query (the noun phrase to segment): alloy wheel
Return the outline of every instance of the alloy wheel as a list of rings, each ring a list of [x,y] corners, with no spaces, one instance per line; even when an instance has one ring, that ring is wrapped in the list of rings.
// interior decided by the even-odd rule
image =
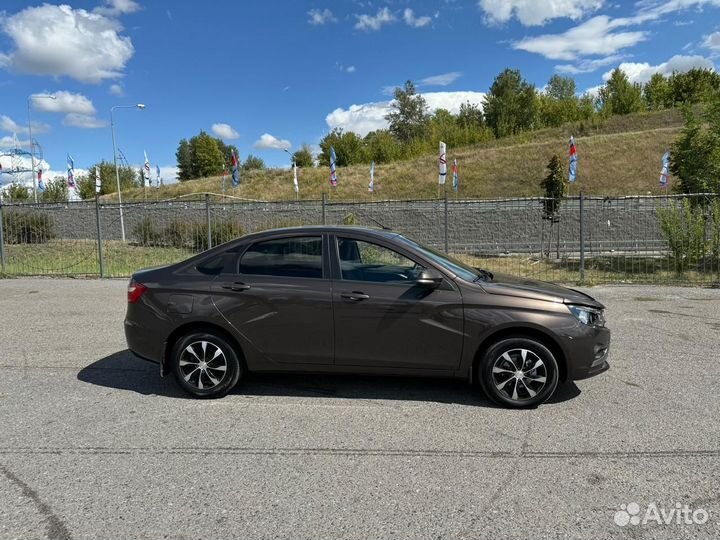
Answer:
[[[492,370],[493,383],[498,391],[513,401],[520,402],[531,400],[545,388],[548,375],[547,367],[541,358],[535,353],[527,349],[518,348],[506,351],[495,360]]]
[[[220,384],[224,379],[228,370],[228,363],[225,354],[220,347],[209,341],[195,341],[187,346],[182,352],[179,362],[180,374],[187,383],[200,390],[210,389]]]

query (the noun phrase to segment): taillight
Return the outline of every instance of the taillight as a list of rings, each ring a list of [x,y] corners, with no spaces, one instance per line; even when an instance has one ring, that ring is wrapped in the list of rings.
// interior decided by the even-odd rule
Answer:
[[[141,283],[136,282],[135,280],[131,280],[129,284],[127,293],[128,303],[132,304],[137,302],[147,289],[147,287]]]

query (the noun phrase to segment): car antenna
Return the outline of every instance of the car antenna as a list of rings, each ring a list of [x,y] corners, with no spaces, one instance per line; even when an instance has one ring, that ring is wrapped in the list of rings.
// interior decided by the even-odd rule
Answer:
[[[388,227],[377,220],[370,216],[366,216],[366,217],[384,230],[393,230],[389,227]]]

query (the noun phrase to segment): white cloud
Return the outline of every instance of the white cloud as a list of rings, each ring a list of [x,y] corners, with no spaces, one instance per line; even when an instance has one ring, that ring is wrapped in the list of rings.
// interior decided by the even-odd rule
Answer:
[[[46,112],[63,113],[73,113],[87,115],[94,115],[96,111],[94,106],[91,100],[82,94],[63,91],[59,91],[54,93],[48,94],[33,95],[31,99],[33,107],[37,110]],[[56,99],[51,99],[44,97],[38,97],[44,95],[50,95]]]
[[[281,150],[288,149],[292,146],[290,141],[283,139],[279,139],[269,133],[265,133],[254,143],[254,147],[260,149],[276,149]]]
[[[331,129],[340,128],[346,131],[352,131],[363,137],[372,131],[388,128],[388,124],[384,117],[390,112],[392,101],[383,101],[370,103],[352,105],[346,109],[338,108],[326,116],[326,123]],[[459,111],[461,104],[468,102],[481,107],[485,94],[480,92],[464,91],[456,92],[434,92],[421,94],[425,98],[429,111],[434,111],[441,108],[447,110],[456,115]]]
[[[418,81],[418,86],[447,86],[453,83],[463,75],[459,72],[451,72],[427,77]]]
[[[313,9],[308,12],[309,17],[308,22],[313,25],[322,25],[330,23],[336,22],[337,20],[333,14],[328,8],[322,10],[318,9]]]
[[[123,87],[119,84],[114,84],[110,85],[109,90],[112,95],[119,96],[123,96],[124,92]]]
[[[346,67],[346,72],[349,73],[354,73],[356,71],[356,67],[353,65]]]
[[[550,59],[571,61],[580,57],[597,55],[610,56],[615,54],[622,49],[633,46],[647,39],[647,31],[614,31],[620,28],[636,23],[637,18],[630,18],[612,19],[605,15],[599,15],[588,20],[583,23],[560,34],[549,34],[532,37],[528,37],[513,43],[513,48],[539,54]]]
[[[19,124],[9,117],[3,114],[0,118],[0,130],[3,131],[16,134],[28,134],[28,127],[27,123]],[[44,123],[33,121],[32,124],[33,135],[47,132],[50,130],[50,126]]]
[[[498,24],[507,22],[514,16],[525,26],[532,26],[541,25],[554,18],[568,18],[576,20],[602,7],[604,0],[478,0],[479,7],[484,11],[487,23]]]
[[[715,69],[714,63],[710,60],[701,56],[691,56],[675,55],[667,61],[657,65],[651,65],[648,63],[639,63],[627,62],[621,63],[618,67],[627,75],[629,80],[634,83],[645,83],[649,81],[653,74],[660,73],[665,76],[670,76],[673,72],[684,73],[694,68],[707,69]],[[607,81],[611,77],[612,70],[603,74],[603,80]]]
[[[715,32],[707,36],[706,36],[703,42],[703,46],[711,50],[715,51],[720,52],[720,32]]]
[[[136,11],[140,10],[140,6],[135,0],[105,0],[105,5],[94,9],[94,12],[104,15],[114,16],[136,12]]]
[[[403,19],[408,26],[415,28],[420,28],[429,25],[433,19],[429,16],[424,16],[416,17],[412,9],[406,8],[403,13]]]
[[[378,31],[384,24],[389,24],[396,21],[395,17],[386,6],[378,11],[376,15],[374,16],[364,14],[362,15],[356,15],[358,20],[355,26],[356,29],[368,31]]]
[[[175,166],[167,165],[169,166],[160,166],[160,173],[162,180],[163,184],[171,184],[177,182],[178,168]],[[155,180],[155,172],[153,172],[153,183]]]
[[[0,137],[0,148],[4,149],[23,148],[27,148],[31,145],[29,139],[19,139],[12,136],[7,135]],[[9,167],[11,156],[3,156],[3,159],[7,158],[8,163],[7,167]],[[3,161],[3,167],[6,167],[6,163],[7,162]]]
[[[625,56],[621,55],[612,55],[607,57],[592,59],[585,59],[574,64],[564,64],[555,66],[555,70],[561,73],[575,74],[588,73],[593,72],[600,68],[619,61]]]
[[[226,123],[216,123],[211,126],[211,130],[216,136],[226,140],[238,139],[240,135],[232,126]]]
[[[93,115],[74,113],[70,113],[65,116],[62,123],[66,126],[75,127],[83,129],[92,129],[103,128],[107,126],[107,122],[104,121],[97,118]]]
[[[8,53],[0,52],[0,65],[19,72],[38,75],[67,76],[86,83],[96,83],[121,76],[126,64],[135,52],[130,37],[121,36],[122,27],[117,21],[102,14],[89,12],[83,9],[74,9],[66,5],[44,5],[36,7],[29,7],[5,19],[0,30],[9,37],[13,47]]]

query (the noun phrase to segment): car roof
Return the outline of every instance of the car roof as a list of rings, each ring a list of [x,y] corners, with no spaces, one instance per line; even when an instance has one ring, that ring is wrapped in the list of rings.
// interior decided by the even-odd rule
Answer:
[[[266,236],[274,236],[286,233],[291,234],[304,233],[304,232],[317,234],[322,233],[348,233],[348,232],[368,234],[374,236],[388,238],[395,237],[401,233],[387,229],[376,227],[353,226],[347,225],[311,225],[309,226],[301,226],[270,229],[249,234],[242,237],[239,239],[259,238]]]

